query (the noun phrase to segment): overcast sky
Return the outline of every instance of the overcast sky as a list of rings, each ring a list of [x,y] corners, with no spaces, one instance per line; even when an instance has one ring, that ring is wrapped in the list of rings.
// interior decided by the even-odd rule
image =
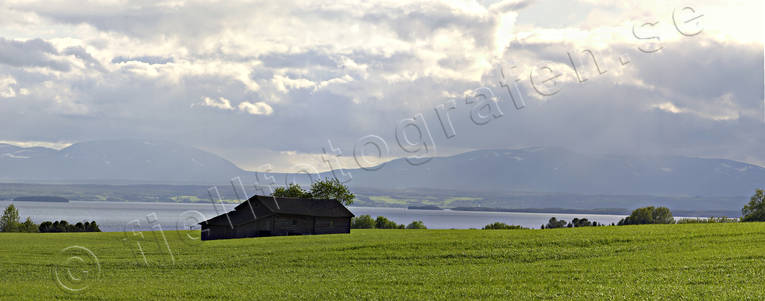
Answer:
[[[763,113],[763,4],[762,0],[735,1],[629,1],[561,0],[484,2],[480,1],[272,1],[268,2],[206,1],[56,1],[0,1],[0,140],[21,145],[63,146],[80,141],[108,139],[144,139],[173,141],[214,152],[251,171],[269,163],[276,170],[287,171],[302,163],[326,170],[321,158],[322,150],[340,149],[344,168],[355,168],[354,147],[377,160],[375,144],[385,141],[389,150],[385,158],[404,155],[402,148],[428,155],[447,155],[474,149],[560,146],[587,153],[664,154],[727,158],[765,165],[765,125]]]

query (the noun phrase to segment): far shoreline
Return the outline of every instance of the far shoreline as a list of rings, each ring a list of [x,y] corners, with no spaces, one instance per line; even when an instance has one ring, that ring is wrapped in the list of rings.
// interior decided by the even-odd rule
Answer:
[[[632,210],[624,208],[605,208],[583,209],[561,208],[508,208],[486,207],[470,207],[466,206],[449,208],[421,208],[417,205],[412,205],[404,207],[372,206],[358,206],[350,205],[349,208],[391,209],[422,211],[438,212],[445,211],[474,212],[499,213],[532,213],[555,214],[575,214],[598,215],[613,215],[628,216]],[[65,202],[16,200],[16,199],[11,200],[5,199],[0,202],[19,203],[56,204],[78,204],[91,203],[114,204],[133,204],[138,205],[142,204],[165,205],[185,205],[208,206],[212,204],[209,202],[171,202],[115,201],[86,201],[68,200]],[[674,209],[670,208],[674,216],[683,217],[726,217],[733,218],[740,217],[740,212],[733,210],[700,210]],[[224,206],[233,206],[239,204],[232,202],[223,202]],[[220,206],[220,203],[216,203],[215,206]]]

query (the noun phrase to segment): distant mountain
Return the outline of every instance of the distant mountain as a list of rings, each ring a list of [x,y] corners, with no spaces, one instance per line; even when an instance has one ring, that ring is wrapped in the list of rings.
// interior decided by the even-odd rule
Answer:
[[[156,183],[173,184],[199,184],[224,183],[232,177],[248,173],[232,163],[216,155],[194,148],[166,142],[127,140],[114,140],[77,143],[60,150],[37,147],[31,148],[23,148],[0,143],[0,181],[13,182],[94,183],[135,183],[152,184]]]
[[[576,153],[562,148],[537,147],[522,149],[479,150],[448,157],[436,157],[423,165],[413,166],[403,159],[392,160],[375,171],[356,169],[349,171],[352,175],[351,187],[395,190],[415,188],[501,193],[518,192],[625,195],[704,196],[748,196],[755,188],[765,186],[765,168],[750,164],[720,159],[707,159],[673,156],[640,157],[617,155],[593,155]],[[61,150],[37,147],[25,148],[0,143],[0,182],[90,183],[97,184],[224,184],[234,177],[241,176],[245,185],[254,183],[253,174],[214,154],[194,148],[171,143],[134,140],[117,140],[78,143]],[[273,174],[279,184],[284,184],[286,179],[296,179],[306,185],[307,177],[284,174]],[[322,173],[326,177],[332,173]]]
[[[479,150],[448,157],[437,157],[422,165],[413,166],[403,159],[392,160],[376,171],[355,170],[351,172],[353,176],[352,185],[360,187],[385,187],[397,189],[421,187],[467,191],[518,192],[541,192],[591,194],[604,194],[736,196],[751,194],[755,188],[765,186],[765,167],[724,159],[708,159],[674,156],[639,157],[616,155],[586,155],[559,148],[537,147],[514,150]]]

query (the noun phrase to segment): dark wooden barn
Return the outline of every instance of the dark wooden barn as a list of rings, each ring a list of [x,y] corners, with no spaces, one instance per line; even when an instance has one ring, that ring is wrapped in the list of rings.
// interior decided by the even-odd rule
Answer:
[[[311,199],[289,198],[256,195],[235,207],[233,211],[217,216],[200,223],[202,228],[201,239],[206,240],[268,236],[301,235],[344,233],[349,233],[351,220],[354,215],[339,201],[331,199]]]

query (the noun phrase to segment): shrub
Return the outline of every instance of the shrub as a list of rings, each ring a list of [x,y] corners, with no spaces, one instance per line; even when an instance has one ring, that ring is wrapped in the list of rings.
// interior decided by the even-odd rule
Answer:
[[[422,221],[412,221],[408,226],[407,224],[406,229],[427,229],[427,228]]]
[[[483,230],[504,230],[521,229],[525,229],[525,228],[519,225],[510,225],[500,222],[494,222],[496,223],[489,224],[483,227]]]
[[[735,218],[721,217],[710,217],[708,218],[687,218],[679,219],[675,222],[678,224],[695,224],[716,223],[732,223],[737,222],[740,220]]]

